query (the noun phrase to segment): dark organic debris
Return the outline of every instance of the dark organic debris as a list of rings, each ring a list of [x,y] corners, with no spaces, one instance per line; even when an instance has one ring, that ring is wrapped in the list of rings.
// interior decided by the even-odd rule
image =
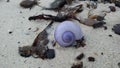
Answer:
[[[14,32],[10,31],[9,30],[9,34],[12,34]]]
[[[80,60],[84,58],[86,56],[82,53],[75,58],[78,60]]]
[[[109,37],[114,37],[111,35],[109,35]]]
[[[83,36],[83,38],[79,40],[76,40],[76,43],[78,44],[74,45],[74,47],[79,48],[79,47],[83,47],[87,44],[85,44],[85,40]]]
[[[70,9],[74,11],[71,13],[75,14],[73,13],[79,13],[83,11],[83,4],[79,4],[81,5],[78,5],[73,8]]]
[[[103,55],[103,52],[101,52],[101,55]]]
[[[30,15],[29,20],[35,20],[39,19],[50,20],[58,22],[61,22],[67,20],[72,19],[76,20],[80,22],[80,21],[76,16],[76,14],[81,12],[83,10],[82,7],[84,7],[80,4],[81,5],[78,5],[73,8],[67,8],[63,9],[64,11],[63,13],[62,11],[58,12],[58,14],[56,16],[52,15],[45,14],[41,14],[36,16],[31,16]],[[66,10],[67,10],[67,11],[66,12]]]
[[[16,42],[19,44],[20,44],[20,41]]]
[[[58,22],[60,22],[71,19],[74,19],[80,22],[80,20],[75,16],[79,11],[80,13],[80,11],[82,7],[82,5],[78,5],[74,7],[76,8],[74,10],[70,10],[68,13],[68,11],[63,13],[59,12],[56,16],[46,14],[42,14],[35,16],[31,16],[30,15],[29,20],[35,20],[39,19],[50,20]]]
[[[115,6],[116,6],[120,8],[120,2],[118,1],[116,1],[114,2]]]
[[[103,27],[104,23],[105,24],[107,23],[103,21],[99,21],[98,23],[93,24],[93,28],[96,28]]]
[[[115,24],[117,25],[114,25],[112,29],[116,34],[120,35],[120,24]]]
[[[53,49],[49,49],[47,45],[49,43],[47,29],[51,26],[53,22],[51,22],[43,31],[39,33],[37,37],[35,39],[32,45],[33,46],[29,46],[19,47],[19,54],[24,57],[28,57],[32,55],[34,58],[48,59],[53,59],[55,56],[55,51]]]
[[[43,45],[47,45],[49,43],[49,39],[44,39],[42,43]]]
[[[53,48],[54,47],[56,46],[56,42],[54,41],[52,41]]]
[[[107,30],[107,26],[104,26],[104,30]]]
[[[28,28],[28,30],[31,30],[31,28]]]
[[[71,68],[83,68],[83,62],[79,62],[81,63],[73,64]]]
[[[24,63],[28,62],[26,61],[28,60],[24,60]]]
[[[96,20],[97,18],[97,21],[103,21],[104,19],[105,18],[101,16],[97,16]]]
[[[86,3],[86,7],[89,8],[90,8],[90,4]]]
[[[26,8],[32,8],[33,6],[38,4],[37,0],[23,0],[20,4],[21,7]]]
[[[33,53],[35,53],[39,58],[46,59],[47,58],[45,53],[49,50],[48,46],[47,45],[49,42],[48,38],[48,34],[47,31],[46,31],[49,26],[52,26],[50,25],[54,22],[52,22],[41,32],[40,32],[34,41],[33,46],[32,44],[33,49]]]
[[[47,20],[51,20],[59,22],[61,22],[66,20],[70,17],[66,16],[68,15],[60,17],[58,16],[49,15],[45,14],[40,14],[42,15],[34,16],[29,17],[29,20],[33,20],[42,19]]]
[[[88,57],[88,61],[93,62],[95,61],[95,58],[93,57]]]
[[[113,6],[109,6],[110,10],[113,12],[117,11],[115,10],[117,9]]]
[[[119,61],[118,66],[120,68],[120,63]]]
[[[44,41],[42,40],[47,39],[48,34],[47,33],[44,29],[42,32],[40,32],[34,41],[33,46],[37,46],[39,42],[40,41]],[[40,44],[41,44],[41,43],[40,42]]]
[[[30,57],[31,55],[31,46],[22,46],[24,47],[19,47],[19,54],[23,57]]]

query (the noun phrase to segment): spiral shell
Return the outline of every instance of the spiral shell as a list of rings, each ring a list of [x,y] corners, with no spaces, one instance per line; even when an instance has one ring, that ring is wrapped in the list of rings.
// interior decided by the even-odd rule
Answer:
[[[77,41],[75,40],[80,40],[83,36],[83,34],[79,25],[76,24],[71,21],[63,21],[62,23],[57,26],[55,32],[54,31],[54,36],[56,41],[60,46],[67,47],[72,45]]]

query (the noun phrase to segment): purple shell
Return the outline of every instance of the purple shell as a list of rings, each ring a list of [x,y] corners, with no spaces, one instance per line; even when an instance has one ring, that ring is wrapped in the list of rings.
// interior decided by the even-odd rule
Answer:
[[[75,40],[80,40],[83,36],[83,34],[81,30],[80,26],[71,21],[64,21],[58,25],[54,33],[54,35],[55,39],[60,46],[67,47],[73,45],[75,42]]]

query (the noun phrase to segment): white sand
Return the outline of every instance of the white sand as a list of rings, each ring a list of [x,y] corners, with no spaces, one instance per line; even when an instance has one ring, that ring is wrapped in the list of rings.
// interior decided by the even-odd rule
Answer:
[[[41,10],[41,8],[37,6],[36,6],[30,10],[28,9],[24,9],[19,6],[19,3],[23,0],[9,0],[11,1],[7,3],[5,0],[0,0],[0,43],[0,68],[39,68],[37,67],[44,68],[70,68],[74,62],[75,63],[79,61],[74,60],[76,56],[83,52],[85,54],[85,58],[82,60],[84,65],[84,68],[118,68],[117,63],[120,62],[120,36],[113,33],[111,29],[112,28],[114,24],[120,23],[120,8],[117,8],[117,10],[118,11],[109,13],[105,18],[106,23],[107,22],[106,26],[108,27],[107,31],[102,28],[94,29],[90,27],[80,24],[80,25],[85,36],[86,42],[87,45],[83,48],[79,48],[77,49],[70,47],[72,48],[63,48],[58,45],[54,48],[56,53],[56,57],[54,59],[50,60],[34,59],[36,58],[31,57],[27,58],[21,57],[18,53],[18,47],[32,44],[34,39],[38,34],[40,32],[45,28],[50,21],[41,20],[39,21],[29,21],[28,18],[29,16],[36,15],[43,13],[52,14],[54,15],[58,13],[53,12],[55,11]],[[40,5],[48,7],[49,5],[53,0],[40,0]],[[99,8],[98,10],[108,9],[107,8],[108,5],[112,5],[114,4],[109,4],[103,5],[105,4],[101,4],[97,7]],[[78,15],[80,17],[87,17],[88,8],[87,10],[86,8],[83,12]],[[87,58],[88,56],[92,56],[95,57],[96,61],[94,62],[88,62]],[[34,32],[38,26],[39,30],[40,31]],[[9,35],[9,31],[13,31],[13,33]],[[110,34],[114,36],[113,37],[109,37],[108,35]],[[50,37],[53,39],[53,32]],[[54,25],[55,28],[59,23],[55,24]],[[28,30],[28,28],[31,28],[31,30]],[[101,55],[101,52],[103,52],[103,55]],[[77,23],[79,22],[75,21],[73,21]],[[100,6],[104,6],[104,8],[102,7]],[[17,43],[20,42],[20,44]]]

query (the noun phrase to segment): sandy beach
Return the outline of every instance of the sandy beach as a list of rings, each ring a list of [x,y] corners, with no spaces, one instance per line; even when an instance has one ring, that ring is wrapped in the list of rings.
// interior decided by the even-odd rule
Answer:
[[[73,63],[81,62],[76,60],[75,61],[76,56],[84,52],[85,56],[81,61],[83,61],[83,68],[119,68],[118,64],[120,61],[120,35],[115,34],[112,30],[113,26],[116,24],[120,24],[120,8],[118,7],[116,7],[116,11],[114,12],[107,13],[107,14],[104,21],[106,22],[105,27],[106,25],[108,29],[106,30],[103,29],[105,28],[100,28],[94,29],[91,27],[85,26],[87,25],[80,24],[75,20],[71,20],[74,22],[78,24],[81,28],[84,34],[86,42],[86,46],[84,47],[77,48],[77,49],[72,47],[66,48],[60,47],[58,44],[54,47],[55,51],[55,58],[53,59],[41,60],[43,59],[37,58],[37,59],[32,57],[26,58],[20,56],[18,52],[18,47],[29,45],[31,46],[35,38],[50,22],[50,21],[43,20],[31,21],[28,20],[29,16],[38,15],[43,13],[48,14],[56,15],[57,13],[53,11],[47,10],[42,10],[42,8],[40,6],[48,7],[54,0],[42,0],[38,1],[40,2],[39,6],[34,6],[31,10],[22,8],[19,4],[22,0],[10,0],[10,2],[6,2],[5,0],[0,0],[0,68],[72,68],[70,67],[74,64]],[[99,3],[97,8],[98,9],[94,10],[95,14],[99,14],[100,11],[104,10],[109,11],[108,5],[109,7],[110,5],[114,6],[114,4],[106,3],[108,4]],[[84,10],[76,16],[80,17],[78,18],[84,17],[82,18],[87,18],[88,9],[86,8],[84,8]],[[54,33],[53,35],[56,26],[60,24],[57,22],[55,23],[54,23],[52,28],[53,28],[49,37],[52,40],[50,41],[54,40]],[[95,62],[89,62],[87,58],[89,58],[87,57],[91,56],[95,58]],[[76,4],[83,3],[85,2],[78,1],[80,2]],[[37,31],[35,30],[39,28],[39,30]],[[109,37],[109,35],[112,35],[112,37]],[[103,55],[100,54],[103,53]],[[73,5],[75,4],[74,2]]]

